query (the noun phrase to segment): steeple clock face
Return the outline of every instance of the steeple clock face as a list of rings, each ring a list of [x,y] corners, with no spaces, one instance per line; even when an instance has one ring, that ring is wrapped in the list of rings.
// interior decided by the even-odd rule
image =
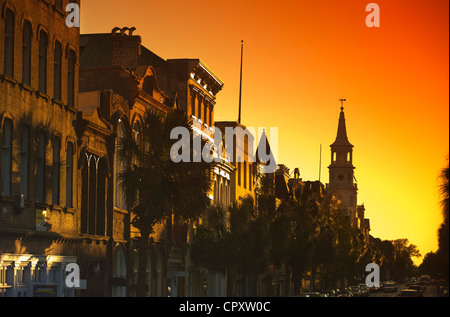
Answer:
[[[344,179],[344,175],[340,174],[338,176],[339,181],[343,181]]]

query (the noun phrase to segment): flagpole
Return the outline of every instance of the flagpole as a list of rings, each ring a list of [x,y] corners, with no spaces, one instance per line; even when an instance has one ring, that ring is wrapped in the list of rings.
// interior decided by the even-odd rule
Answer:
[[[238,123],[241,123],[241,108],[242,90],[242,76],[243,58],[243,40],[241,40],[241,57],[240,74],[240,83],[239,100],[239,110]]]
[[[322,152],[322,144],[320,144],[320,152],[319,167],[319,183],[321,180],[321,168]]]

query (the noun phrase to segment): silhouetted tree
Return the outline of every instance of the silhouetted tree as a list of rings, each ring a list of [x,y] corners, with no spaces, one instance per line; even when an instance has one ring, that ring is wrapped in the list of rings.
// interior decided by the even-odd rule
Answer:
[[[439,187],[439,191],[441,196],[441,204],[443,219],[443,221],[438,230],[438,242],[437,259],[439,262],[439,269],[441,273],[443,278],[447,281],[449,280],[449,168],[448,157],[447,159],[447,166],[441,170],[440,179],[441,183]]]
[[[208,193],[210,189],[211,178],[210,174],[211,166],[202,160],[201,162],[185,162],[175,163],[171,156],[172,147],[177,140],[170,139],[171,131],[177,127],[181,127],[190,132],[190,145],[193,137],[190,121],[184,112],[174,110],[164,115],[148,110],[144,115],[141,125],[141,132],[138,138],[129,130],[125,129],[123,138],[119,140],[118,158],[126,164],[124,170],[118,174],[119,185],[124,194],[125,200],[134,216],[132,223],[140,232],[138,247],[139,260],[137,286],[136,291],[138,296],[144,296],[146,289],[146,272],[149,237],[155,224],[165,219],[185,221],[197,217],[206,207],[209,203]],[[193,148],[189,145],[184,149],[188,151],[191,161],[194,154]]]

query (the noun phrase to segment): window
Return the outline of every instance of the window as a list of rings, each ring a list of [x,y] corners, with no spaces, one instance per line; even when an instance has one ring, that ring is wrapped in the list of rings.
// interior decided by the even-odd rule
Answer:
[[[60,201],[59,202],[60,197],[59,193],[60,181],[60,154],[61,142],[59,137],[55,137],[53,141],[53,154],[52,177],[52,204],[55,205],[59,205]]]
[[[67,100],[68,105],[73,106],[75,105],[75,97],[74,99],[75,93],[75,73],[76,55],[75,51],[71,50],[69,50],[68,63],[68,78],[67,82],[68,88],[68,102]]]
[[[81,233],[85,233],[95,235],[104,236],[106,227],[106,189],[107,173],[106,160],[89,153],[85,153],[85,158],[82,170],[82,185],[81,189],[82,193],[81,198]]]
[[[241,174],[242,162],[241,162],[238,160],[238,184],[240,187],[241,183]]]
[[[28,178],[29,170],[29,127],[24,125],[22,132],[21,156],[20,163],[20,192],[23,196],[24,199],[28,199],[28,186],[29,176]]]
[[[45,203],[45,155],[46,151],[45,150],[46,146],[45,137],[45,133],[40,130],[38,139],[37,156],[37,192],[36,201],[40,203]]]
[[[3,196],[11,196],[11,163],[12,141],[12,123],[9,119],[5,119],[3,125],[3,135],[1,165],[2,163],[1,170],[1,186],[2,184],[1,192]]]
[[[125,210],[127,209],[125,201],[125,197],[123,192],[121,189],[119,180],[118,175],[124,171],[126,167],[126,163],[119,159],[118,153],[119,147],[119,140],[124,137],[124,131],[125,127],[123,122],[120,119],[117,126],[117,134],[115,148],[115,185],[114,189],[115,205],[116,208]]]
[[[67,146],[66,159],[66,206],[70,208],[71,207],[73,207],[73,155],[74,151],[73,149],[73,145],[70,141]]]
[[[55,44],[54,57],[54,98],[57,100],[61,100],[61,72],[62,50],[62,46],[60,42],[56,40]]]
[[[203,122],[206,124],[208,124],[208,120],[207,116],[208,110],[208,106],[205,102],[203,109],[204,110],[203,117]]]
[[[127,270],[125,254],[123,247],[119,245],[115,249],[113,257],[113,278],[124,280],[127,278]],[[125,284],[121,285],[114,284],[112,290],[112,297],[126,297],[126,289]]]
[[[213,126],[213,107],[214,106],[210,105],[209,110],[209,126]]]
[[[244,179],[244,188],[247,188],[247,162],[244,161],[243,163],[244,167],[244,171],[243,175]]]
[[[40,31],[39,46],[39,91],[43,93],[47,93],[47,60],[48,40],[48,36],[46,32],[42,30]]]
[[[12,11],[7,9],[5,16],[5,22],[4,45],[4,73],[10,77],[14,77],[14,38],[15,20],[15,16]]]
[[[198,119],[202,119],[200,120],[204,121],[204,119],[200,117],[202,117],[201,105],[202,103],[201,99],[198,99],[197,102],[197,107],[198,105],[197,111],[198,115]]]
[[[26,84],[31,85],[31,58],[32,28],[31,24],[29,21],[25,21],[23,27],[23,32],[22,55],[22,82]]]
[[[249,189],[252,190],[253,181],[252,172],[252,165],[249,165]]]
[[[197,110],[195,106],[195,101],[196,97],[194,92],[191,89],[191,103],[192,115],[193,115],[198,118],[198,116],[196,110]]]

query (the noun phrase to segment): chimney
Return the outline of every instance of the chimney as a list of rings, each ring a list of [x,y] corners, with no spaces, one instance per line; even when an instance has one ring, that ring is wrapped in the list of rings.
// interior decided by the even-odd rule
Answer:
[[[117,27],[112,30],[112,66],[120,66],[130,71],[135,71],[136,67],[138,66],[139,58],[141,51],[141,37],[137,35],[132,35],[136,28],[134,27],[131,28],[125,27],[121,29]],[[125,32],[128,31],[128,34]]]

